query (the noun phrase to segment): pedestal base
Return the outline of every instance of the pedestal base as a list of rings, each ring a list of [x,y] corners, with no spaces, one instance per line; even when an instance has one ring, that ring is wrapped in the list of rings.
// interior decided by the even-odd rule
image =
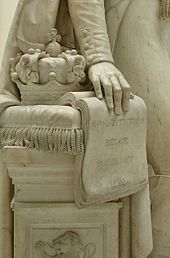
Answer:
[[[16,204],[14,206],[14,213],[15,221],[14,225],[15,233],[15,258],[48,258],[57,257],[64,258],[68,257],[70,258],[74,257],[91,258],[118,258],[118,217],[120,205],[117,203],[112,204],[112,203],[103,205],[99,207],[89,208],[79,210],[74,204],[26,204]]]
[[[76,157],[67,154],[42,152],[18,147],[8,147],[3,149],[3,159],[8,170],[9,175],[12,179],[14,186],[14,197],[12,203],[12,208],[14,212],[14,258],[108,258],[118,258],[119,242],[119,210],[121,206],[120,202],[108,203],[95,207],[91,207],[82,209],[78,209],[74,203],[74,192],[73,188],[74,180],[73,176],[74,172],[74,166]]]

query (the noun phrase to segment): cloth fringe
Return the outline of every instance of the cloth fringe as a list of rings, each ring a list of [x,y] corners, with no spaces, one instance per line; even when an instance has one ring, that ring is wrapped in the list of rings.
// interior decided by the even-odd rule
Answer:
[[[170,0],[161,0],[161,4],[160,15],[161,19],[165,20],[166,19],[170,19]]]
[[[44,128],[34,127],[28,128],[8,127],[0,128],[0,148],[3,148],[5,146],[19,146],[44,151],[68,153],[69,154],[77,155],[84,152],[83,133],[82,129],[68,129],[48,128]]]

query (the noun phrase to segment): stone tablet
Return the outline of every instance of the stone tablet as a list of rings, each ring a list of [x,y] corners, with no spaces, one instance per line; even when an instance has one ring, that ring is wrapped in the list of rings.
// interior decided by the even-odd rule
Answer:
[[[147,163],[146,156],[146,108],[143,100],[136,96],[130,100],[130,107],[129,112],[116,116],[113,112],[109,112],[104,101],[99,100],[90,93],[76,93],[72,92],[65,95],[65,98],[62,98],[63,103],[70,104],[81,111],[82,119],[82,127],[84,134],[85,153],[78,156],[74,176],[75,198],[78,205],[83,206],[105,202],[126,196],[142,190],[148,181]]]
[[[30,258],[67,258],[81,257],[84,258],[114,258],[118,258],[118,218],[119,210],[121,206],[120,203],[107,204],[97,207],[80,210],[76,208],[74,204],[46,204],[41,203],[38,207],[37,204],[14,204],[15,222],[15,257],[21,258],[25,257]]]
[[[83,164],[83,183],[85,191],[90,198],[100,196],[102,199],[104,195],[110,196],[110,199],[119,198],[133,193],[139,190],[144,185],[146,185],[148,179],[147,172],[146,149],[146,112],[144,103],[140,98],[136,97],[130,101],[130,109],[128,113],[125,113],[120,116],[117,116],[112,113],[109,113],[102,108],[102,102],[97,100],[95,104],[100,112],[99,111],[91,118],[89,132],[86,143],[86,152]]]

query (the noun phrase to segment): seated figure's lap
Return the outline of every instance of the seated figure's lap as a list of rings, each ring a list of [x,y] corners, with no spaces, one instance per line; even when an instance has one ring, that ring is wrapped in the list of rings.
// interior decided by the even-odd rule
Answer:
[[[148,153],[149,161],[152,165],[156,173],[170,174],[170,136],[169,132],[170,124],[170,58],[170,21],[162,21],[159,19],[160,1],[156,0],[132,0],[125,13],[118,32],[114,54],[114,58],[117,66],[124,75],[131,85],[133,92],[142,97],[146,101],[148,112]]]

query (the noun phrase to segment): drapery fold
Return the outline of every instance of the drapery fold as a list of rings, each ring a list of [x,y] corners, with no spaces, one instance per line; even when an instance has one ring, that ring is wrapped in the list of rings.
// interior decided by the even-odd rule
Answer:
[[[104,101],[100,101],[95,97],[93,92],[73,92],[67,94],[61,98],[60,103],[70,104],[81,112],[82,120],[82,128],[84,132],[85,152],[77,157],[74,174],[74,189],[75,199],[78,207],[83,207],[100,204],[104,202],[117,200],[122,197],[123,208],[120,214],[120,258],[145,258],[149,255],[153,248],[152,235],[152,230],[150,204],[150,199],[148,181],[147,163],[145,154],[146,148],[145,142],[146,138],[145,123],[145,109],[139,97],[135,96],[130,102],[130,109],[128,113],[122,117],[115,117],[113,113],[109,114],[106,105]],[[128,139],[127,147],[123,143],[118,146],[119,136],[123,137],[126,135]],[[128,162],[131,155],[135,158]],[[107,139],[112,139],[112,144],[109,146],[110,141]],[[137,185],[141,180],[141,186]],[[144,180],[142,184],[142,177]]]

